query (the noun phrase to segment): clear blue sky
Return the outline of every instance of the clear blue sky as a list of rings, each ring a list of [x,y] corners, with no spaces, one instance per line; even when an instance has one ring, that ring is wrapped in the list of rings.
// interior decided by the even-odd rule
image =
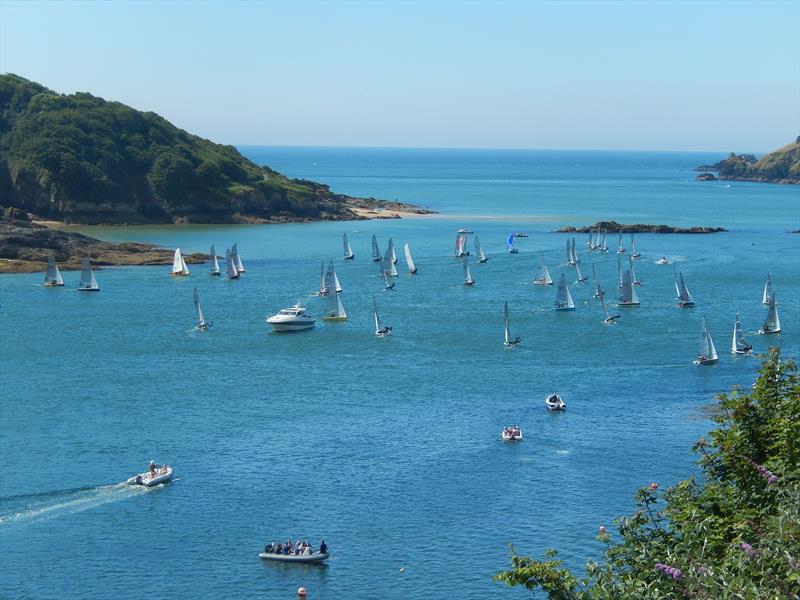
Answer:
[[[224,143],[294,145],[768,151],[791,141],[800,133],[800,5],[799,1],[725,2],[516,2],[510,3],[446,2],[271,3],[263,2],[21,2],[0,0],[0,71],[17,73],[60,92],[85,91],[160,114],[187,130]]]

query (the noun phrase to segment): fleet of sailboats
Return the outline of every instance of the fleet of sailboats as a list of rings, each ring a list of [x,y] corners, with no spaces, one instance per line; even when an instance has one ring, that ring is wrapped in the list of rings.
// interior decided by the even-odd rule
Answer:
[[[100,288],[97,282],[91,267],[89,258],[82,258],[82,269],[78,289],[80,291],[96,292],[100,290]]]
[[[188,276],[190,272],[183,258],[181,253],[180,248],[176,248],[174,255],[171,276]]]
[[[193,296],[196,313],[197,321],[197,330],[204,331],[211,327],[213,323],[211,322],[207,322],[202,311],[200,303],[199,294],[196,286],[193,291]]]
[[[563,272],[560,276],[557,288],[556,298],[554,308],[557,311],[573,311],[575,307],[573,300],[566,282]]]
[[[215,245],[212,244],[210,251],[211,261],[211,265],[210,276],[221,276],[221,271],[217,256],[216,254]]]
[[[404,252],[409,272],[409,273],[413,274],[417,274],[417,268],[415,265],[410,249],[409,244],[405,242],[404,247]]]
[[[343,235],[343,240],[344,260],[354,260],[354,254],[348,240],[346,232]]]
[[[47,268],[45,276],[44,286],[49,287],[63,287],[64,283],[58,267],[53,256],[48,256]]]
[[[508,303],[507,300],[504,304],[504,348],[511,348],[518,347],[521,342],[521,338],[518,336],[512,338],[510,331],[509,324],[509,316]]]
[[[711,365],[718,362],[718,355],[712,339],[706,324],[705,318],[702,318],[701,323],[701,335],[698,356],[693,362],[698,365]]]

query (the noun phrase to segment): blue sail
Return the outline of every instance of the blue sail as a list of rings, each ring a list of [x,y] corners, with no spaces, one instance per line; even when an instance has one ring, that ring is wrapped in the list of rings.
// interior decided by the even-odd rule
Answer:
[[[510,247],[513,245],[514,239],[514,233],[510,234],[507,240],[507,244],[509,248]]]

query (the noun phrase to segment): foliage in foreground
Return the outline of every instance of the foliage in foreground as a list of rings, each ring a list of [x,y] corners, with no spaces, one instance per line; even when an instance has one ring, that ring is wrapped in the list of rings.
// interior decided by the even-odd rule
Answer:
[[[585,577],[579,578],[561,565],[555,550],[549,550],[545,561],[512,554],[512,569],[497,574],[494,578],[507,584],[546,592],[549,598],[560,600],[609,598],[707,598],[782,599],[800,598],[800,383],[794,361],[781,361],[778,350],[773,348],[763,362],[753,390],[746,394],[739,390],[718,397],[719,413],[712,418],[720,426],[694,445],[703,474],[702,482],[692,477],[660,493],[656,483],[637,491],[637,512],[616,522],[620,538],[616,539],[601,526],[599,538],[606,546],[604,562],[587,562]]]

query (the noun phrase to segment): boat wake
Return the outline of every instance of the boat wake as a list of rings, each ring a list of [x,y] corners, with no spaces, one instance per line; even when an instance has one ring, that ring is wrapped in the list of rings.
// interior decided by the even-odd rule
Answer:
[[[131,486],[124,483],[60,490],[49,492],[0,497],[0,526],[25,523],[53,518],[65,513],[76,513],[108,503],[147,493],[148,489],[140,486]]]

